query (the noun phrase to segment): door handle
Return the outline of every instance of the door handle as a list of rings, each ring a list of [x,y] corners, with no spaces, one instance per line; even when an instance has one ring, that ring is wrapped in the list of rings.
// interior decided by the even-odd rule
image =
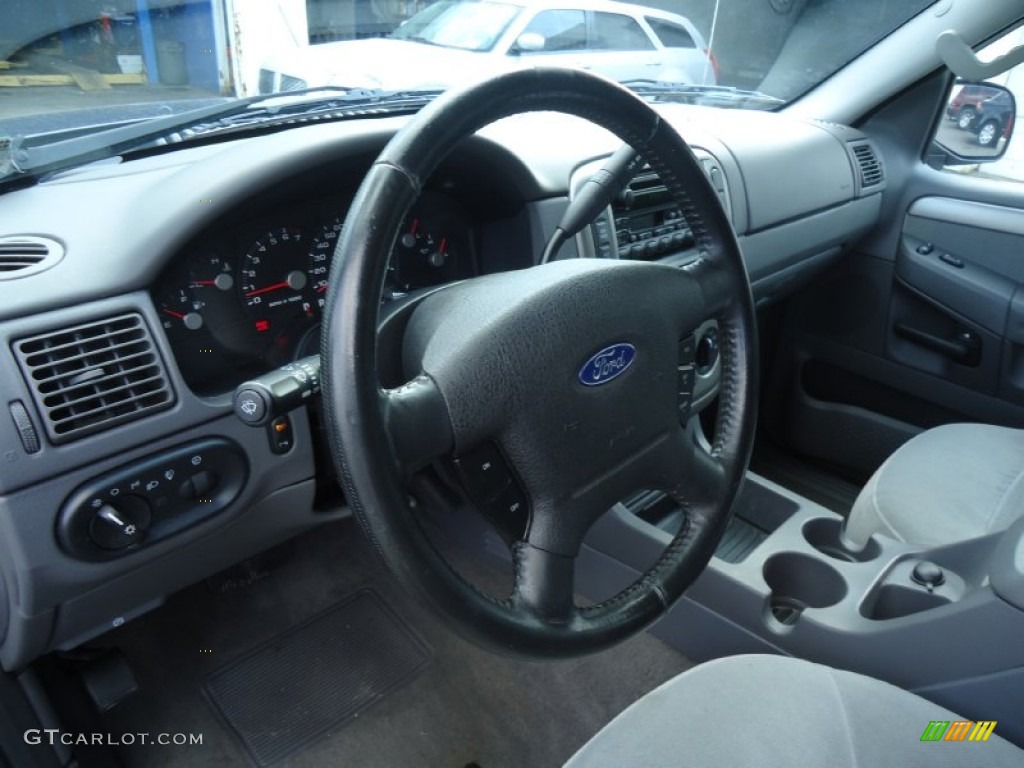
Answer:
[[[962,365],[975,367],[980,363],[982,343],[978,335],[967,329],[962,329],[952,338],[945,338],[914,327],[902,322],[898,322],[893,326],[896,335],[943,355]]]

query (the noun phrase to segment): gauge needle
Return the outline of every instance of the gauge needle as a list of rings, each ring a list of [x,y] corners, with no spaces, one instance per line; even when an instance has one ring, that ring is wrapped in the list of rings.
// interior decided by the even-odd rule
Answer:
[[[167,314],[177,319],[183,320],[186,316],[184,314],[167,309],[163,309],[162,311]]]
[[[325,292],[329,286],[325,283],[321,285],[319,285],[315,288],[316,292]]]
[[[291,287],[288,281],[283,281],[258,289],[246,293],[245,296],[250,297],[273,291]]]

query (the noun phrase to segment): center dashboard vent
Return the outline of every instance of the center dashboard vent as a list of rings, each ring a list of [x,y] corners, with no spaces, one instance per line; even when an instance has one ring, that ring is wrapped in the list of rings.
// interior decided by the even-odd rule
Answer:
[[[0,280],[10,280],[24,277],[41,272],[53,266],[64,257],[64,249],[60,243],[48,238],[33,236],[0,236]]]
[[[148,328],[139,314],[131,313],[18,340],[12,347],[40,412],[44,417],[47,433],[53,443],[65,443],[136,419],[171,406],[174,398],[163,363],[156,350]]]
[[[881,186],[885,181],[883,166],[873,146],[868,141],[852,142],[848,145],[859,173],[859,189],[877,191],[876,188]]]

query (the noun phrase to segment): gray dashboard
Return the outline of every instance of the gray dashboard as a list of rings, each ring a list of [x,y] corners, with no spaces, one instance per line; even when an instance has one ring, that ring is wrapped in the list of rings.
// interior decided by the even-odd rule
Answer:
[[[326,491],[331,471],[317,451],[317,418],[305,407],[290,414],[285,450],[263,431],[246,428],[231,415],[230,389],[197,395],[186,379],[153,299],[157,285],[196,239],[245,218],[261,217],[287,198],[297,204],[329,187],[350,195],[368,164],[405,119],[389,118],[316,125],[74,170],[0,196],[0,245],[29,235],[61,244],[65,254],[52,268],[18,279],[0,279],[0,389],[8,415],[0,415],[0,595],[0,664],[15,669],[50,649],[71,647],[150,608],[169,593],[312,526],[348,514],[342,498]],[[885,184],[882,160],[864,136],[854,129],[762,113],[660,105],[661,114],[693,145],[733,221],[759,303],[779,299],[824,267],[877,221]],[[490,209],[483,207],[471,224],[482,271],[527,267],[536,258],[571,194],[571,180],[595,167],[619,145],[612,135],[572,118],[547,114],[514,117],[486,128],[445,165],[457,197],[459,187],[500,189]],[[97,344],[142,329],[122,345],[128,358],[137,352],[160,379],[159,399],[140,381],[130,381],[131,407],[108,422],[92,423],[42,389],[63,370],[65,349],[82,360],[94,360]],[[75,549],[76,537],[89,538],[91,508],[110,514],[127,494],[144,498],[146,524],[165,533],[145,546],[128,546],[123,552]],[[201,487],[210,477],[195,459],[214,461],[217,452],[199,455],[210,438],[222,441],[234,458],[223,459],[217,486]],[[696,254],[665,239],[658,260],[683,263]],[[592,233],[571,244],[565,255],[597,256]],[[665,222],[644,219],[645,237],[671,237]],[[90,364],[76,388],[111,370],[106,362]],[[625,217],[609,209],[607,225],[631,235]],[[55,426],[54,413],[58,411],[71,427]]]

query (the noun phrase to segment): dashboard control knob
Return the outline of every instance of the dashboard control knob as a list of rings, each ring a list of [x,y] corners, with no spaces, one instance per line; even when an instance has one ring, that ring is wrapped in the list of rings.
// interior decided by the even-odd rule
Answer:
[[[98,547],[108,550],[124,549],[142,540],[149,526],[151,517],[148,504],[141,497],[127,496],[120,499],[116,505],[109,502],[102,504],[95,512],[89,525],[89,537]]]

